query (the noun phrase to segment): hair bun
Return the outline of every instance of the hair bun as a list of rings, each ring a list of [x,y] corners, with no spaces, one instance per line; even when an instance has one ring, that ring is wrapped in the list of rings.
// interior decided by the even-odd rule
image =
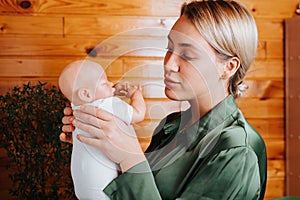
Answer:
[[[249,88],[248,85],[245,84],[244,81],[240,81],[237,86],[238,90],[237,93],[238,91],[238,96],[240,97],[244,95],[245,91]]]

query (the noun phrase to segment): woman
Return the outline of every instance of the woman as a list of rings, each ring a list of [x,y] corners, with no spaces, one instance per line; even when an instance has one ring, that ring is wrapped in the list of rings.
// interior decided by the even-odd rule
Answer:
[[[245,88],[242,81],[255,55],[257,46],[257,31],[254,19],[246,8],[234,1],[207,0],[205,1],[195,1],[182,6],[181,15],[172,28],[168,36],[168,44],[167,51],[164,61],[164,71],[165,93],[168,98],[177,101],[186,101],[190,102],[190,108],[185,111],[171,114],[162,120],[154,132],[151,143],[144,154],[141,149],[133,129],[120,122],[111,115],[93,107],[82,107],[80,111],[73,112],[75,116],[89,122],[88,125],[74,119],[73,124],[98,138],[94,139],[80,136],[77,139],[84,143],[95,146],[105,152],[109,158],[120,166],[121,174],[110,183],[103,191],[112,199],[155,199],[263,199],[266,185],[266,151],[264,142],[257,132],[249,125],[236,105],[235,100]],[[67,124],[74,118],[64,117],[64,132],[72,131],[73,127]],[[72,141],[62,132],[61,141]]]

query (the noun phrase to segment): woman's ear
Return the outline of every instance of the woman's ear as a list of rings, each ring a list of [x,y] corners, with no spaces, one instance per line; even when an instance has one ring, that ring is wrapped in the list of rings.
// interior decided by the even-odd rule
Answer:
[[[92,93],[91,93],[90,89],[84,88],[80,88],[79,90],[78,88],[77,94],[79,99],[85,102],[91,102],[93,99]]]
[[[228,78],[234,75],[239,68],[240,66],[240,59],[237,57],[234,57],[230,58],[230,60],[228,60],[224,69],[224,75]]]

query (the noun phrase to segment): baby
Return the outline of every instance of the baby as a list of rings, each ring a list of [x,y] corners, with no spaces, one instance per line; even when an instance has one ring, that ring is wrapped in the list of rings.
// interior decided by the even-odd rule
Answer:
[[[96,106],[111,113],[122,120],[127,124],[140,122],[144,119],[146,107],[141,91],[138,87],[119,84],[115,87],[113,83],[108,81],[105,72],[101,66],[94,62],[86,60],[80,60],[71,63],[65,67],[59,78],[59,87],[63,94],[71,101],[71,105],[73,110],[79,109],[79,105],[86,104]],[[73,147],[71,161],[71,173],[77,198],[82,199],[109,199],[102,190],[117,176],[117,166],[98,149],[96,148],[82,143],[75,138],[78,133],[88,136],[88,134],[76,128],[73,133]],[[115,93],[119,95],[123,94],[123,95],[130,99],[130,105],[119,98],[113,96]]]

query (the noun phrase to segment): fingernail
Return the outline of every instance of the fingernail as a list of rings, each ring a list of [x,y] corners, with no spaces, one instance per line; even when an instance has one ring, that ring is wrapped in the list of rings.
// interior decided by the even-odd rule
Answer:
[[[74,117],[70,117],[69,120],[69,122],[72,122],[74,119]]]

